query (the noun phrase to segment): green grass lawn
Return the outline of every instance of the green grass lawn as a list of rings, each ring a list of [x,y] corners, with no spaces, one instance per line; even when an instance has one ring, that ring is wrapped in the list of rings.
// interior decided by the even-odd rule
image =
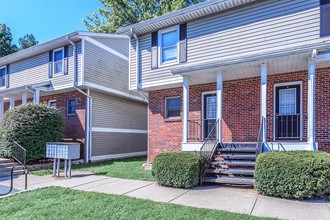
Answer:
[[[90,192],[85,192],[74,190],[54,187],[22,193],[6,198],[0,199],[0,218],[8,220],[15,219],[57,219],[114,219],[118,220],[123,219],[152,219],[171,220],[180,219],[195,220],[193,219],[213,220],[222,219],[227,220],[266,219],[251,216],[232,213],[228,212],[186,207],[178,205],[159,203],[146,200],[137,199],[124,196],[112,195]]]
[[[150,171],[146,171],[142,169],[142,164],[145,163],[147,159],[144,157],[137,158],[133,158],[116,160],[111,160],[107,161],[88,164],[73,165],[73,170],[88,171],[92,172],[96,175],[102,175],[121,178],[130,179],[143,180],[147,180],[152,181],[153,179]],[[33,171],[32,173],[40,176],[45,175],[52,174],[52,169],[48,169],[46,170]]]

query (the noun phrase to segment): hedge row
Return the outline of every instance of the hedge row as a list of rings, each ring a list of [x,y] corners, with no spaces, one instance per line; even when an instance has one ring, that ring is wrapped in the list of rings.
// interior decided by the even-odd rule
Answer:
[[[265,195],[287,198],[304,199],[324,197],[330,193],[330,154],[323,152],[299,151],[294,151],[288,152],[274,152],[264,153],[258,156],[256,164],[255,177],[255,187],[258,192]]]
[[[162,153],[156,156],[153,162],[152,170],[152,174],[159,185],[172,187],[179,188],[191,188],[199,184],[199,170],[200,166],[199,159],[199,154],[191,152],[169,152],[165,153]]]

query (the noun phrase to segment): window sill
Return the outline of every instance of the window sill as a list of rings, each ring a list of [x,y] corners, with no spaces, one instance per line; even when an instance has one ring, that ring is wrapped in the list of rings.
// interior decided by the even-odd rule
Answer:
[[[181,117],[176,117],[178,118],[167,118],[163,121],[168,122],[181,122]]]
[[[75,114],[67,114],[68,117],[71,117],[77,115]]]

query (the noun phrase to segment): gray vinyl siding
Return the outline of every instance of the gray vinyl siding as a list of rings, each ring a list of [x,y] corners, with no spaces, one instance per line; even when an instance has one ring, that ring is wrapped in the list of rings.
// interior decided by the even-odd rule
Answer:
[[[29,58],[10,64],[10,73],[9,88],[21,87],[30,84],[40,83],[42,82],[51,81],[53,86],[55,90],[66,85],[73,86],[73,77],[74,73],[73,66],[73,48],[70,44],[68,54],[68,75],[63,75],[55,76],[49,80],[49,52],[44,53],[33,57]],[[78,66],[77,64],[78,70],[78,75],[81,75],[81,43],[77,43]]]
[[[147,104],[133,101],[126,99],[113,96],[97,92],[91,91],[91,95],[93,100],[92,113],[93,127],[117,128],[128,129],[134,129],[147,130]]]
[[[112,38],[112,39],[101,37],[95,37],[94,39],[112,49],[128,57],[129,52],[128,51],[128,39],[120,39]]]
[[[147,130],[147,104],[129,100],[94,91],[91,91],[92,101],[92,128],[113,128],[126,129]],[[92,132],[92,156],[138,152],[147,150],[147,133],[140,134],[134,133],[98,132]]]
[[[92,156],[99,156],[117,154],[130,153],[147,151],[147,134],[131,134],[117,133],[97,132],[93,132],[92,141],[93,142],[92,147]]]
[[[129,64],[128,60],[126,60],[109,52],[106,50],[91,43],[86,40],[84,48],[85,49],[84,68],[85,66],[84,75],[84,80],[87,82],[96,84],[105,87],[128,93],[128,87],[129,83],[128,80]],[[122,47],[127,50],[126,55],[128,52],[128,44],[129,40],[128,39],[122,43]],[[107,40],[112,42],[112,39]]]
[[[136,41],[132,39],[131,41],[130,50],[129,48],[130,56],[130,74],[129,72],[130,88],[131,90],[136,89],[137,84],[136,71]]]
[[[165,84],[182,80],[180,76],[173,76],[170,69],[183,65],[195,64],[217,60],[232,58],[243,56],[249,56],[257,53],[266,52],[317,43],[330,40],[330,37],[320,37],[320,13],[319,0],[266,0],[253,3],[189,22],[187,26],[187,63],[170,65],[151,70],[151,34],[149,33],[139,37],[140,41],[140,66],[142,74],[142,88],[152,86],[158,81]],[[136,83],[135,70],[135,55],[131,57],[131,84]],[[135,43],[133,39],[131,51],[133,55]]]

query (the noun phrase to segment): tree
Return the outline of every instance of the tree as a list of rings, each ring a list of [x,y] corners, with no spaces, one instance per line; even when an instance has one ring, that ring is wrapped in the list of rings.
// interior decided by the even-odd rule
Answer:
[[[98,0],[103,4],[104,8],[99,8],[98,11],[93,13],[92,16],[86,16],[86,19],[82,19],[85,25],[89,31],[97,32],[110,33],[115,33],[119,27],[123,27],[159,16],[166,14],[170,12],[178,10],[197,3],[205,1],[206,0]]]
[[[20,38],[19,38],[18,42],[20,46],[19,50],[20,49],[25,49],[38,44],[38,42],[35,38],[33,34],[28,34],[24,36]]]
[[[12,40],[13,40],[10,28],[5,25],[6,24],[0,23],[0,57],[2,57],[10,54],[17,51],[17,47],[16,45],[12,45]]]

